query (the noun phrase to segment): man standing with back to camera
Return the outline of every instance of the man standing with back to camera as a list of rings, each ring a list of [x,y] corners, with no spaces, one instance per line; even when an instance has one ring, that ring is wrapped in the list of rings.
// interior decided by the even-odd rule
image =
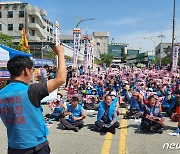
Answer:
[[[16,56],[9,60],[7,66],[10,73],[12,81],[4,88],[0,92],[0,116],[7,130],[8,144],[8,154],[27,154],[31,153],[36,154],[50,154],[50,149],[49,144],[47,140],[48,130],[44,121],[42,113],[42,108],[40,102],[40,100],[56,89],[64,83],[66,79],[66,67],[64,57],[64,47],[60,45],[54,46],[54,51],[58,57],[58,65],[55,78],[43,83],[36,83],[29,86],[27,85],[30,83],[33,72],[33,63],[31,59],[26,57],[20,56]]]

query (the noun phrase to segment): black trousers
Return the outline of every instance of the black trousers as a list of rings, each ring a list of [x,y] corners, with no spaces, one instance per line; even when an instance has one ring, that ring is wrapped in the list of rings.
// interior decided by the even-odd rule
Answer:
[[[66,83],[65,87],[67,87],[69,82],[69,77],[66,77]]]
[[[142,129],[146,131],[150,131],[152,127],[156,130],[159,130],[164,127],[162,126],[158,123],[154,121],[147,119],[148,118],[143,118],[141,124]]]
[[[63,118],[59,120],[61,121],[61,123],[66,127],[64,128],[71,130],[71,129],[75,129],[76,127],[81,128],[82,128],[84,124],[83,120],[79,120],[74,122],[71,122],[64,118]]]
[[[103,122],[101,121],[96,121],[95,124],[97,127],[101,129],[101,131],[106,131],[117,128],[121,125],[119,123],[117,120],[111,127],[107,128],[103,127],[103,125],[107,125]]]
[[[27,149],[14,149],[8,148],[8,154],[50,154],[50,150],[51,152],[49,145],[50,144],[48,144],[44,146],[40,149],[38,149],[35,147]]]

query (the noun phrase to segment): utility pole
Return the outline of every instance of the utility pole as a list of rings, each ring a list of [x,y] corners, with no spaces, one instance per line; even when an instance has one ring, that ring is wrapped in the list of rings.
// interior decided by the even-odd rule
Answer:
[[[158,38],[161,38],[161,42],[160,51],[160,65],[161,67],[161,62],[162,54],[163,50],[162,52],[162,39],[166,37],[165,36],[161,34],[161,35],[158,36]]]
[[[175,12],[176,4],[176,0],[174,0],[173,14],[173,24],[172,37],[172,61],[173,59],[173,49],[174,45],[175,35],[174,36],[175,32]]]

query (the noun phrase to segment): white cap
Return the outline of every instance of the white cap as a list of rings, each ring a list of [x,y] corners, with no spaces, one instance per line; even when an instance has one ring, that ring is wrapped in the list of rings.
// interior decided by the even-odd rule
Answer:
[[[128,84],[128,81],[123,82],[126,84]]]
[[[152,92],[153,92],[153,89],[151,88],[147,89]]]
[[[112,91],[110,95],[112,96],[116,96],[116,92],[114,91]]]

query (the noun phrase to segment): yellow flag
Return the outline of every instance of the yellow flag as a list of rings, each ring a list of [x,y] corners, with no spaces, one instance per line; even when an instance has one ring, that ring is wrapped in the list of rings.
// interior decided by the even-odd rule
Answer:
[[[18,45],[19,47],[20,45],[21,50],[30,54],[30,50],[28,45],[28,41],[26,35],[24,27],[22,27],[21,39]]]

